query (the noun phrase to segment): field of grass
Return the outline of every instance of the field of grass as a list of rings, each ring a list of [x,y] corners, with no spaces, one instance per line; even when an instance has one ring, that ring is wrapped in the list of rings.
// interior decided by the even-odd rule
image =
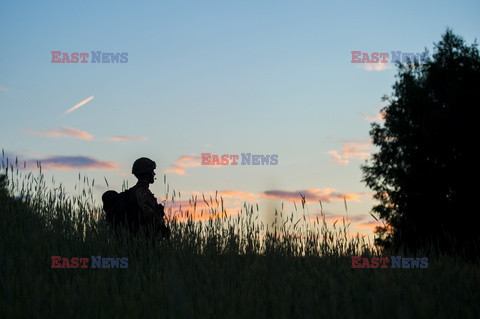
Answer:
[[[480,264],[444,256],[429,256],[428,269],[351,269],[351,255],[390,257],[390,253],[378,251],[358,237],[347,236],[347,226],[331,229],[321,221],[312,226],[287,219],[276,228],[254,223],[257,212],[247,205],[239,216],[226,216],[217,203],[208,221],[201,222],[188,218],[184,222],[171,217],[172,238],[153,244],[141,238],[115,237],[102,218],[101,211],[93,205],[91,192],[87,189],[76,196],[67,196],[61,187],[54,189],[47,187],[42,175],[19,175],[12,166],[2,171],[8,174],[0,194],[0,318],[25,317],[78,317],[87,318],[106,317],[213,318],[381,318],[480,318]],[[51,269],[51,256],[74,257],[128,257],[128,269]]]

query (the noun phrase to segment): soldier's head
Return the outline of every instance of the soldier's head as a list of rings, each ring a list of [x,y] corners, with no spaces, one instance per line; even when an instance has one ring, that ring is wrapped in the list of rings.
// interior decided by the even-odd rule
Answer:
[[[140,180],[144,180],[148,182],[149,183],[153,183],[155,174],[154,170],[156,169],[156,163],[153,161],[145,157],[144,157],[137,159],[134,163],[132,167],[132,174],[133,174]]]

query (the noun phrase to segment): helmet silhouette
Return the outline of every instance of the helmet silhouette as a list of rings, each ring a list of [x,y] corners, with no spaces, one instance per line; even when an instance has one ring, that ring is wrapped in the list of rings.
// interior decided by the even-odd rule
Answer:
[[[137,159],[134,163],[132,167],[132,174],[137,175],[152,173],[155,168],[156,170],[156,163],[153,161],[145,157],[144,157]]]

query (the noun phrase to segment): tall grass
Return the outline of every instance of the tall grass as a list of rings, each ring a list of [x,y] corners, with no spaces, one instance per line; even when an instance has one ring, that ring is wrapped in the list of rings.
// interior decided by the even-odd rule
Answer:
[[[331,227],[327,226],[324,213],[315,223],[308,223],[307,203],[303,200],[297,213],[276,211],[272,223],[260,220],[258,207],[246,203],[237,214],[225,211],[222,198],[201,199],[209,203],[203,219],[197,219],[197,201],[194,197],[187,208],[174,209],[177,193],[167,196],[167,218],[172,231],[171,238],[153,243],[141,237],[130,238],[126,232],[116,237],[105,222],[101,208],[95,203],[92,189],[94,182],[80,175],[76,187],[78,194],[67,194],[64,187],[53,179],[47,183],[39,165],[37,174],[20,169],[18,162],[10,163],[3,161],[2,166],[4,188],[0,187],[0,231],[2,238],[0,245],[0,317],[124,317],[213,318],[330,317],[387,316],[395,318],[416,317],[479,317],[479,264],[468,264],[446,257],[438,256],[431,260],[427,269],[396,270],[392,269],[360,270],[351,268],[350,255],[377,256],[385,253],[376,249],[361,237],[348,235],[348,224]],[[51,256],[74,257],[128,257],[129,264],[127,269],[51,269]]]
[[[306,202],[304,197],[301,198],[301,212],[295,204],[295,212],[288,212],[275,210],[271,223],[263,222],[257,205],[245,203],[238,213],[227,212],[223,205],[223,198],[216,193],[214,198],[206,199],[204,195],[198,201],[196,196],[192,197],[187,206],[176,209],[174,204],[181,194],[173,191],[171,195],[166,191],[166,220],[172,231],[172,235],[168,244],[175,249],[187,249],[196,254],[264,254],[273,253],[288,256],[346,256],[366,254],[370,255],[380,253],[360,235],[349,237],[348,226],[343,218],[340,227],[327,225],[325,214],[321,210],[321,217],[312,222],[306,218]],[[90,181],[88,177],[79,174],[78,182],[75,187],[79,194],[68,196],[62,184],[56,185],[53,177],[50,186],[46,181],[39,162],[37,174],[20,170],[16,159],[15,164],[4,163],[3,171],[6,177],[6,186],[10,194],[18,199],[27,207],[43,218],[47,227],[53,227],[70,234],[74,233],[85,242],[97,232],[110,233],[105,221],[101,205],[95,203],[93,193],[94,180]],[[196,211],[199,201],[206,204],[209,210]],[[167,184],[165,177],[163,182]],[[161,240],[157,244],[162,245]]]

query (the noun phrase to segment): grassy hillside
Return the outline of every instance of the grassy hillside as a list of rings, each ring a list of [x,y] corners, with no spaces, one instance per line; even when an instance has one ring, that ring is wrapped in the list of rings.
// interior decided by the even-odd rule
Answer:
[[[34,177],[28,175],[14,181],[11,176],[0,194],[0,318],[23,317],[106,317],[225,318],[317,318],[322,317],[355,318],[371,317],[408,318],[480,318],[480,265],[442,256],[429,256],[428,269],[351,269],[351,255],[374,256],[391,256],[386,252],[379,252],[368,246],[358,238],[346,236],[346,229],[330,229],[318,223],[318,229],[308,229],[305,236],[291,236],[285,225],[276,232],[269,231],[253,223],[253,209],[246,208],[239,218],[225,217],[221,212],[212,214],[210,222],[201,223],[191,220],[184,222],[171,220],[172,238],[152,244],[140,238],[115,237],[105,224],[97,208],[91,206],[88,191],[77,197],[67,197],[61,189],[48,190],[41,176]],[[52,269],[51,256],[74,257],[128,257],[128,269]]]

